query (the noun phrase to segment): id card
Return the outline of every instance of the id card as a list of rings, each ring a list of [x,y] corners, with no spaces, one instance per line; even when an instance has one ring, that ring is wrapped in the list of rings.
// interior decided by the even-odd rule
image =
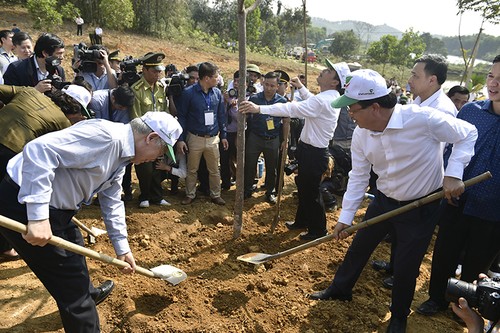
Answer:
[[[205,125],[208,126],[214,125],[214,113],[209,110],[209,111],[204,113],[205,119]]]
[[[267,126],[267,130],[273,130],[275,129],[274,124],[274,122],[272,118],[268,118],[266,121]]]

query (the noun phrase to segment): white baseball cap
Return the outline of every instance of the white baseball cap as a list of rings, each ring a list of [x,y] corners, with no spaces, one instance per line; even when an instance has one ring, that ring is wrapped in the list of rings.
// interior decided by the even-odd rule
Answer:
[[[341,83],[341,88],[344,88],[346,81],[347,76],[351,74],[351,72],[347,63],[343,62],[333,64],[329,59],[326,59],[325,61],[328,68],[332,69],[336,71]]]
[[[71,84],[72,85],[65,86],[62,90],[62,92],[70,96],[78,102],[82,107],[85,111],[88,116],[89,113],[87,107],[91,100],[91,94],[87,89],[82,86]]]
[[[386,80],[376,71],[369,69],[361,69],[352,73],[346,77],[345,92],[343,95],[332,102],[331,106],[335,108],[340,108],[354,104],[361,100],[369,100],[378,98],[389,94],[392,91],[387,86]]]
[[[172,116],[166,112],[158,111],[151,111],[144,114],[141,118],[152,130],[158,134],[163,141],[167,143],[168,149],[170,156],[174,162],[176,161],[174,152],[173,147],[178,139],[181,135],[183,131],[181,126],[177,120]]]

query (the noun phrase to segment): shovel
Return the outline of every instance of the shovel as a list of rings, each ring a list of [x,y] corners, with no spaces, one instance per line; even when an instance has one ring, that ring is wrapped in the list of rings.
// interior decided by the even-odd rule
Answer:
[[[388,219],[424,205],[444,197],[444,192],[442,189],[441,191],[434,193],[396,209],[385,213],[357,224],[342,230],[350,234],[351,234],[358,230]],[[330,234],[298,246],[275,254],[255,253],[249,253],[237,257],[238,260],[248,262],[256,265],[264,263],[268,261],[284,257],[318,245],[334,239],[334,234]],[[488,171],[464,182],[464,184],[467,187],[490,178],[492,177],[491,173]]]
[[[101,235],[107,234],[107,231],[97,228],[93,226],[89,228],[75,217],[72,217],[72,222],[75,224],[83,230],[87,232],[88,236],[88,242],[92,244],[96,242],[96,238]]]
[[[124,268],[129,267],[129,264],[123,261],[84,247],[68,241],[56,236],[52,236],[48,242],[50,244],[78,254],[101,261],[105,263],[111,264],[120,268]],[[173,266],[167,265],[162,265],[149,269],[137,266],[135,271],[140,274],[149,277],[165,280],[173,285],[177,285],[188,277],[185,272]],[[27,226],[21,223],[0,215],[0,226],[4,227],[13,231],[25,234],[27,233]]]

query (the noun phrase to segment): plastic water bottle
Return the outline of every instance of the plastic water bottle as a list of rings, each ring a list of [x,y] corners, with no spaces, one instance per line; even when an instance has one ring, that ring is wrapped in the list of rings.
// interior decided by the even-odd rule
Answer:
[[[260,178],[263,176],[264,168],[264,162],[263,158],[259,158],[258,161],[257,165],[258,169],[257,177]]]

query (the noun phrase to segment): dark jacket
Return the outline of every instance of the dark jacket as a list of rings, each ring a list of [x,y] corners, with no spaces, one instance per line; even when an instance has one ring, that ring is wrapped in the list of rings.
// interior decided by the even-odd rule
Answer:
[[[3,76],[4,80],[4,84],[8,85],[21,86],[29,86],[34,87],[39,82],[37,74],[37,70],[34,63],[35,59],[35,56],[14,62],[10,64]],[[56,74],[61,77],[62,81],[65,81],[65,75],[64,70],[61,66],[57,66]]]

